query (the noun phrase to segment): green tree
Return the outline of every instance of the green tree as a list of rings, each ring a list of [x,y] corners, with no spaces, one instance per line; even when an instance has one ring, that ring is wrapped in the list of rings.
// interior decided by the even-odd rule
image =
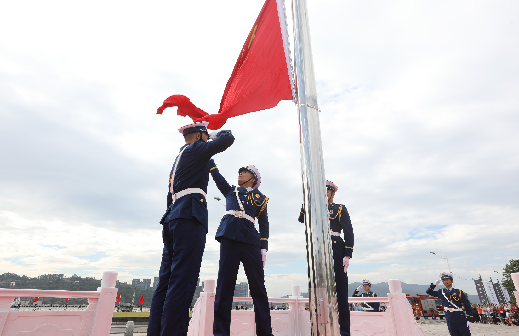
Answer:
[[[506,264],[503,270],[503,275],[502,284],[511,294],[511,300],[515,305],[516,299],[513,294],[513,293],[516,289],[511,278],[511,274],[514,273],[518,273],[519,271],[519,259],[515,260],[511,259],[508,264]]]

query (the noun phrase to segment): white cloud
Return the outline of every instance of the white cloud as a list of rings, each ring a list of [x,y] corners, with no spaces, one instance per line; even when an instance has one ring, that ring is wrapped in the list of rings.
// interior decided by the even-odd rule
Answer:
[[[122,281],[156,276],[162,250],[159,220],[164,210],[167,175],[181,142],[176,129],[189,121],[168,108],[162,116],[155,115],[156,108],[171,94],[184,94],[206,111],[216,113],[225,85],[242,44],[263,2],[259,0],[246,3],[231,0],[223,2],[148,2],[144,5],[129,3],[12,2],[4,5],[0,29],[11,33],[0,35],[0,228],[2,236],[0,271],[24,274],[61,273],[100,277],[103,270],[116,269]],[[367,278],[377,283],[394,277],[409,283],[430,283],[448,263],[428,252],[447,253],[452,271],[467,279],[481,275],[488,280],[519,252],[517,228],[519,192],[519,144],[517,140],[519,75],[517,36],[519,23],[514,16],[518,9],[515,1],[395,2],[385,4],[369,1],[308,1],[326,173],[341,188],[335,200],[347,205],[354,225],[356,244],[350,270],[350,282]],[[237,136],[234,146],[214,158],[225,176],[232,182],[239,166],[254,163],[263,175],[262,191],[270,197],[269,213],[271,232],[266,281],[269,295],[289,294],[293,283],[306,287],[304,227],[296,221],[302,203],[297,115],[291,102],[282,102],[277,108],[232,119],[225,125]],[[213,238],[223,206],[211,198],[219,194],[210,182],[209,193],[210,228],[200,278],[217,278],[219,245]],[[457,284],[474,294],[474,286],[464,279]]]

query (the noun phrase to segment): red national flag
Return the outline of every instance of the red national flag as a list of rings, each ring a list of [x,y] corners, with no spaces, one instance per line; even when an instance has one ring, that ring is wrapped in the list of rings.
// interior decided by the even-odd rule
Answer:
[[[36,297],[33,299],[33,303],[37,302],[39,299],[40,298]]]
[[[142,295],[139,302],[142,304],[143,303],[144,295]]]
[[[116,298],[116,302],[114,303],[119,303],[121,298],[121,293],[119,293]]]
[[[66,302],[70,301],[69,300],[69,298],[66,298]]]
[[[177,114],[191,117],[195,122],[202,121],[209,121],[209,129],[219,129],[224,125],[228,118],[252,112],[274,107],[282,100],[292,100],[292,90],[287,61],[276,0],[266,0],[260,13],[250,32],[248,37],[244,44],[224,92],[221,102],[219,112],[215,114],[208,114],[194,105],[187,97],[180,95],[175,95],[168,97],[156,113],[161,114],[166,107],[178,106]],[[284,11],[281,15],[284,29],[286,28],[284,21]]]

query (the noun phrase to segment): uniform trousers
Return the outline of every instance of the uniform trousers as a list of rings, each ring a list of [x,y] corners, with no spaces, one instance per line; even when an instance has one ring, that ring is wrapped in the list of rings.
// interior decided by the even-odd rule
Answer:
[[[264,282],[264,274],[260,246],[241,242],[222,237],[220,238],[220,255],[219,268],[214,308],[214,321],[213,328],[214,336],[230,336],[231,313],[233,298],[240,261],[243,263],[244,270],[247,277],[251,296],[254,304],[256,331],[256,336],[266,336],[272,333],[270,313],[267,294]]]
[[[342,336],[350,336],[350,313],[348,301],[348,278],[347,273],[344,273],[343,259],[345,255],[345,245],[343,239],[338,236],[331,236],[332,240],[332,247],[334,264],[334,268],[336,287],[336,291],[337,297],[339,318],[340,334]]]
[[[471,336],[470,330],[467,325],[467,319],[464,313],[460,311],[461,312],[445,312],[450,316],[446,317],[448,329],[451,336]]]
[[[196,288],[206,241],[206,229],[198,220],[176,219],[163,225],[163,241],[164,245],[161,264],[159,272],[159,282],[152,298],[147,336],[183,336],[187,335],[189,319],[189,310]]]

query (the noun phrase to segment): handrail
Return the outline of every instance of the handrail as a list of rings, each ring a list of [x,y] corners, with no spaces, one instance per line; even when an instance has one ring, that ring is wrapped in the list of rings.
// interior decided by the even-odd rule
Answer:
[[[349,303],[373,302],[389,303],[389,297],[349,297],[348,300]],[[291,297],[289,298],[268,298],[268,302],[279,303],[296,303],[296,298]],[[254,300],[250,297],[234,297],[232,302],[251,302]],[[310,299],[301,297],[297,299],[297,302],[308,303]]]

